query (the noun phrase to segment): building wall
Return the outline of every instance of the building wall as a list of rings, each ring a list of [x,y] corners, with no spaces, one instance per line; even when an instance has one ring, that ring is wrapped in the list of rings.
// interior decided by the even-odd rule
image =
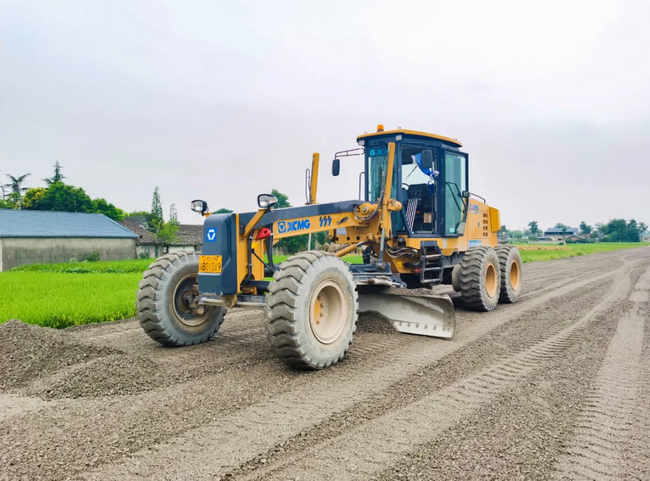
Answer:
[[[0,271],[5,271],[17,266],[29,264],[67,262],[73,258],[81,260],[89,253],[98,252],[101,261],[131,259],[136,259],[136,239],[96,238],[1,238]]]
[[[201,249],[201,246],[168,246],[168,247],[148,245],[137,245],[137,258],[156,258],[161,256],[166,253],[183,252],[187,252],[189,253],[196,252],[200,253]]]
[[[174,246],[172,245],[168,247],[168,252],[170,253],[181,252],[187,252],[189,253],[196,252],[200,253],[202,247],[198,246]]]

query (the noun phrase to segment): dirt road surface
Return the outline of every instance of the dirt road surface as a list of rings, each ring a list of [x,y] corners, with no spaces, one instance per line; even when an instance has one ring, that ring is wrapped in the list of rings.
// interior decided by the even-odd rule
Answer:
[[[525,265],[525,292],[519,304],[499,306],[493,313],[471,313],[458,306],[456,335],[449,341],[399,334],[379,320],[362,316],[349,357],[333,369],[308,373],[291,371],[273,357],[262,332],[263,315],[253,311],[233,310],[212,342],[189,348],[162,348],[146,336],[134,320],[57,331],[11,322],[0,326],[0,479],[239,479],[243,480],[452,479],[650,479],[650,343],[646,325],[650,325],[650,247]]]

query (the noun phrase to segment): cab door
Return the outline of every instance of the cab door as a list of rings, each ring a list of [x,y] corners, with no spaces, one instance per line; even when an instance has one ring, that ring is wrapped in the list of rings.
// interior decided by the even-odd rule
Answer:
[[[444,180],[441,186],[440,193],[442,198],[443,208],[443,214],[441,220],[443,237],[455,237],[459,235],[458,228],[465,218],[466,200],[461,193],[468,191],[468,157],[465,153],[454,151],[443,150],[444,158],[442,164]]]

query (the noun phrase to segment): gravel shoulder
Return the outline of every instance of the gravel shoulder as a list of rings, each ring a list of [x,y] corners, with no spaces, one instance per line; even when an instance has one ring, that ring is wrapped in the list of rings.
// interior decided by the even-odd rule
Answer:
[[[241,310],[230,312],[215,339],[202,345],[179,349],[160,347],[143,333],[135,319],[58,331],[12,322],[0,325],[0,479],[475,479],[479,478],[524,479],[647,479],[650,475],[647,453],[650,427],[650,350],[646,322],[650,317],[650,247],[524,265],[525,290],[520,302],[485,313],[466,312],[448,287],[437,291],[450,293],[457,307],[457,331],[452,341],[397,334],[385,321],[362,314],[349,358],[330,370],[308,373],[291,371],[275,359],[264,338],[260,313]]]

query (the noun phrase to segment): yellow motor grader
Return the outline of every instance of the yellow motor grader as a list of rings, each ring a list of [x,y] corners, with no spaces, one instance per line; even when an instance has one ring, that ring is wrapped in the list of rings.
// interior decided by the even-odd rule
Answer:
[[[264,309],[267,338],[277,356],[289,366],[305,369],[324,369],[342,360],[351,345],[359,312],[376,312],[390,320],[399,332],[450,339],[455,327],[455,311],[449,296],[433,294],[430,288],[439,284],[451,284],[469,310],[491,311],[501,302],[517,302],[521,289],[521,258],[516,247],[497,244],[497,233],[500,228],[499,211],[468,190],[469,159],[457,140],[428,133],[401,129],[386,131],[379,125],[376,132],[358,136],[358,148],[337,153],[332,163],[332,175],[338,176],[343,158],[361,154],[365,161],[360,199],[321,204],[316,203],[320,155],[314,154],[306,183],[307,205],[277,209],[278,199],[268,193],[257,196],[259,210],[251,213],[209,214],[205,200],[192,201],[192,209],[205,216],[202,253],[170,253],[156,260],[144,274],[137,296],[137,315],[147,335],[166,346],[187,346],[207,341],[218,331],[228,310],[236,307]],[[332,242],[343,247],[334,254],[312,249],[295,255],[278,265],[274,264],[273,247],[280,239],[325,231]],[[363,264],[348,264],[342,256],[363,249]]]

